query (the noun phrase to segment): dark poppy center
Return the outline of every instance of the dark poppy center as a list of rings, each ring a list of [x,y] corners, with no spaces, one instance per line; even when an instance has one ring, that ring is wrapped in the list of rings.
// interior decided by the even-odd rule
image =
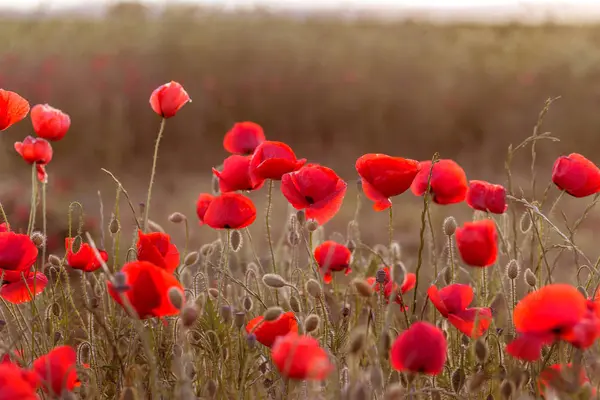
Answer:
[[[224,227],[226,229],[231,229],[231,226],[229,224],[225,224]]]
[[[305,196],[305,200],[311,205],[315,203],[314,199],[310,196]]]
[[[563,328],[563,327],[558,326],[560,327],[556,327],[551,330],[551,333],[555,335],[561,335],[564,329]]]

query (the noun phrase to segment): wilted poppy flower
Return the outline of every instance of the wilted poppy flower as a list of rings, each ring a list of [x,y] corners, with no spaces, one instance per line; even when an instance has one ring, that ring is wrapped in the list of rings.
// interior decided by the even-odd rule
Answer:
[[[285,336],[279,337],[274,344],[271,351],[272,360],[282,376],[290,379],[309,380],[324,380],[334,369],[325,350],[321,348],[317,339],[307,336],[297,334],[293,332]]]
[[[558,339],[572,338],[574,328],[588,315],[588,301],[575,287],[565,284],[550,284],[526,295],[516,306],[513,313],[513,319],[516,331],[520,334],[517,338],[507,345],[507,352],[517,358],[529,361],[534,361],[540,358],[542,347]]]
[[[568,156],[562,156],[557,159],[553,167],[552,176],[552,180],[557,187],[571,195],[578,198],[585,197],[600,192],[600,169],[592,162],[581,155],[576,153],[573,153]]]
[[[176,115],[176,114],[186,103],[191,102],[191,100],[188,94],[184,89],[181,84],[172,81],[159,87],[152,92],[150,99],[150,104],[154,112],[163,117],[164,118],[170,118]]]
[[[298,324],[294,312],[287,312],[280,315],[279,318],[273,321],[264,321],[264,316],[259,316],[249,321],[246,327],[246,332],[250,334],[251,333],[255,335],[258,342],[270,348],[279,336],[284,336],[291,332],[298,332]]]
[[[28,276],[23,282],[23,279],[2,285],[0,288],[0,297],[9,302],[14,304],[18,304],[31,301],[33,296],[34,297],[42,293],[48,282],[47,278],[43,273],[39,272],[32,276]]]
[[[258,180],[253,183],[251,182],[249,170],[251,156],[233,155],[224,160],[223,167],[221,171],[214,168],[212,170],[214,175],[218,178],[220,191],[224,193],[236,191],[249,191],[258,189],[263,185],[264,181],[262,180]]]
[[[24,119],[29,111],[30,107],[27,101],[16,93],[2,89],[0,89],[0,131],[2,131],[14,124]]]
[[[456,242],[461,257],[466,264],[477,267],[484,267],[492,265],[497,260],[497,233],[494,221],[487,219],[471,222],[466,222],[463,226],[456,229]]]
[[[350,265],[351,257],[351,251],[345,246],[332,241],[326,241],[314,249],[314,257],[320,268],[325,283],[330,283],[332,280],[332,272],[345,271],[345,276],[351,273]]]
[[[470,181],[468,190],[466,196],[466,201],[469,206],[475,210],[486,211],[496,214],[501,214],[505,212],[507,208],[506,199],[506,189],[501,185],[492,184],[485,181],[473,180]]]
[[[204,223],[215,229],[241,229],[246,227],[253,223],[256,218],[256,209],[253,203],[249,198],[237,193],[225,193],[214,198],[210,203],[204,215]]]
[[[409,329],[405,330],[397,337],[392,346],[390,352],[390,361],[393,368],[399,371],[405,371],[415,373],[421,373],[431,375],[437,375],[442,372],[446,359],[447,343],[442,331],[438,328],[426,322],[419,321],[412,324]]]
[[[14,363],[2,363],[0,366],[0,400],[38,400],[39,398],[36,393],[37,387],[36,378],[28,371],[22,369]]]
[[[297,171],[285,174],[282,178],[281,189],[283,194],[293,207],[298,210],[304,209],[306,214],[306,219],[315,219],[321,226],[329,221],[339,210],[342,204],[347,187],[347,183],[340,178],[332,169],[317,165],[310,164]]]
[[[491,309],[486,307],[478,308],[467,308],[471,303],[473,299],[473,290],[470,285],[458,284],[453,284],[438,290],[434,284],[427,291],[430,300],[441,314],[462,333],[472,338],[480,337],[490,326],[492,319]]]
[[[402,295],[414,288],[416,284],[416,275],[413,273],[407,273],[402,284],[398,287],[397,283],[392,280],[389,268],[384,266],[383,270],[385,273],[385,278],[383,283],[384,287],[384,295],[388,304],[390,297],[395,292],[395,297],[394,301],[405,309],[408,307],[403,305]],[[367,277],[367,283],[372,286],[375,292],[379,293],[381,289],[381,285],[377,282],[375,277]]]
[[[137,244],[138,256],[138,261],[147,261],[165,270],[170,273],[172,273],[176,270],[180,263],[180,255],[176,246],[172,243],[168,234],[156,232],[145,234],[140,230],[138,230],[138,240]]]
[[[66,259],[70,267],[85,272],[91,272],[95,271],[101,267],[101,264],[98,260],[91,246],[86,243],[81,243],[79,250],[73,254],[72,247],[75,240],[74,238],[65,238]],[[106,262],[108,259],[108,253],[103,250],[98,250],[102,258]]]
[[[577,388],[580,388],[589,381],[583,366],[579,366],[579,371],[576,371],[572,363],[567,364],[555,364],[548,367],[541,371],[538,377],[537,382],[538,390],[541,396],[544,397],[546,393],[547,388],[557,387],[559,388],[571,384],[575,384]],[[596,391],[595,387],[592,390],[594,397],[596,392]],[[576,377],[576,372],[578,376]]]
[[[253,153],[258,145],[265,141],[265,137],[264,132],[261,126],[253,122],[238,122],[225,135],[223,143],[225,150],[233,154],[238,154],[249,155]]]
[[[381,211],[389,208],[392,204],[389,198],[403,193],[408,190],[420,169],[420,165],[418,161],[397,157],[393,157],[382,154],[366,154],[357,159],[355,167],[360,177],[363,191],[367,197],[375,202],[373,208],[377,211]]]
[[[69,129],[71,122],[69,115],[58,109],[54,108],[47,104],[38,104],[31,109],[31,118],[34,130],[39,137],[51,141],[57,141],[62,139]]]
[[[124,265],[120,272],[126,276],[125,288],[122,288],[122,293],[128,300],[131,306],[141,319],[170,316],[178,314],[179,310],[170,302],[168,291],[172,288],[179,289],[183,297],[184,290],[182,286],[175,276],[163,269],[147,261],[134,261]],[[112,282],[108,281],[107,285],[109,293],[114,300],[123,307],[120,295]]]
[[[15,271],[20,272],[29,269],[36,261],[39,251],[28,235],[15,233],[11,231],[12,232],[4,232],[0,233],[0,268],[9,271]]]
[[[33,363],[33,369],[37,374],[45,391],[59,396],[63,391],[71,391],[80,385],[76,369],[76,352],[71,346],[60,346],[55,348],[47,354],[36,359]]]
[[[198,198],[196,205],[196,213],[198,217],[200,225],[204,225],[204,218],[208,207],[214,198],[216,196],[206,193],[201,193]]]
[[[443,159],[436,162],[433,168],[430,184],[432,198],[435,203],[443,205],[458,203],[464,201],[467,191],[467,179],[464,171],[455,161],[448,159]],[[425,161],[420,163],[420,170],[413,182],[411,188],[412,192],[418,196],[422,196],[426,192],[428,185],[428,181],[431,168],[431,161]]]
[[[256,183],[266,179],[281,180],[284,174],[300,169],[306,163],[306,159],[297,159],[292,149],[285,143],[273,141],[264,141],[255,149],[250,162],[250,175],[252,182]]]

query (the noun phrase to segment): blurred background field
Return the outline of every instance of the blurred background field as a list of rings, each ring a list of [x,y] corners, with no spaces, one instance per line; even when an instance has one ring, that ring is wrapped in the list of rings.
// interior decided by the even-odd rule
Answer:
[[[443,158],[454,158],[465,168],[468,178],[505,183],[504,164],[507,147],[529,136],[547,97],[562,96],[551,108],[540,132],[549,131],[561,139],[560,143],[539,142],[537,154],[539,190],[543,190],[555,158],[562,153],[579,152],[596,162],[600,161],[600,49],[600,27],[595,25],[443,24],[383,21],[369,18],[341,19],[330,15],[295,17],[258,11],[229,13],[191,6],[171,7],[158,15],[137,4],[115,5],[103,19],[57,15],[44,18],[4,18],[0,24],[0,36],[6,38],[0,49],[0,87],[19,92],[33,104],[46,102],[71,114],[72,126],[65,139],[54,146],[55,154],[51,165],[49,194],[60,215],[66,216],[68,200],[82,199],[89,215],[98,215],[97,189],[102,191],[107,211],[113,207],[114,186],[101,167],[111,170],[122,180],[135,202],[143,201],[159,119],[147,104],[152,89],[172,79],[182,83],[194,101],[168,122],[160,150],[159,167],[152,212],[158,222],[164,224],[170,211],[186,212],[195,227],[194,204],[200,191],[210,191],[210,167],[219,165],[227,155],[222,146],[223,135],[236,121],[251,120],[263,125],[268,139],[286,141],[300,156],[331,167],[351,183],[342,213],[334,219],[327,231],[342,230],[355,211],[356,198],[354,161],[366,152],[380,152],[422,160],[430,158],[438,150]],[[30,170],[13,150],[13,143],[32,133],[30,122],[26,120],[0,135],[0,158],[3,204],[8,198],[27,203]],[[418,211],[421,202],[408,193],[397,200],[397,233],[417,242]],[[362,232],[383,241],[386,215],[376,215],[365,202],[360,216],[369,223]],[[530,152],[528,148],[514,160],[516,183],[529,190]],[[465,205],[436,211],[440,220],[449,213],[469,218]],[[566,200],[566,211],[579,215],[586,204]],[[208,228],[194,228],[194,240],[200,242]],[[283,201],[275,215],[286,217]],[[263,193],[253,194],[260,208]],[[594,227],[593,215],[585,224]]]

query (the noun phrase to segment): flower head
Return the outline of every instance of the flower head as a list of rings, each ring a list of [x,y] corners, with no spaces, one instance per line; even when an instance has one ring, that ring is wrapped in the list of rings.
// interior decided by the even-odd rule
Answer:
[[[15,304],[25,303],[31,301],[36,296],[43,292],[48,282],[47,278],[43,273],[39,272],[34,275],[12,282],[3,284],[0,288],[0,297],[9,302]]]
[[[297,334],[293,332],[285,336],[279,337],[274,344],[271,350],[271,354],[273,362],[282,376],[292,379],[307,380],[322,380],[326,379],[333,369],[333,367],[325,350],[319,346],[319,342],[315,339],[311,337]]]
[[[65,238],[66,259],[70,267],[85,272],[92,272],[97,270],[101,267],[101,263],[98,260],[91,246],[86,243],[82,243],[78,251],[73,254],[73,244],[75,240],[74,238]],[[102,258],[105,262],[108,261],[108,253],[103,250],[98,250]]]
[[[164,118],[170,118],[176,115],[177,112],[187,103],[191,101],[190,97],[181,84],[172,81],[159,87],[152,92],[150,99],[150,104],[154,112]]]
[[[256,209],[253,203],[249,198],[237,193],[225,193],[214,198],[210,203],[204,215],[204,223],[214,229],[241,229],[246,227],[253,223],[256,218]]]
[[[20,368],[18,365],[11,363],[0,363],[0,400],[11,400],[15,399],[24,400],[38,400],[39,398],[36,393],[37,387],[37,377],[33,376],[30,372]]]
[[[332,241],[326,241],[318,246],[314,251],[314,257],[320,268],[325,283],[330,283],[332,280],[332,272],[345,271],[345,276],[351,273],[350,265],[351,257],[351,251],[345,246]]]
[[[70,116],[58,109],[54,108],[47,104],[38,104],[31,109],[31,118],[34,130],[39,137],[51,141],[57,141],[62,139],[66,134],[71,124]]]
[[[281,180],[284,174],[300,169],[306,163],[306,159],[297,159],[292,149],[285,143],[273,141],[264,141],[255,149],[250,162],[250,175],[252,182],[256,183],[266,179]]]
[[[253,122],[238,122],[225,135],[223,144],[226,151],[233,154],[251,155],[260,144],[266,140],[265,137],[264,132],[261,126]]]
[[[392,280],[390,270],[387,266],[383,268],[385,276],[383,283],[379,284],[375,277],[367,277],[367,283],[372,286],[375,292],[380,292],[382,284],[384,285],[384,294],[387,304],[392,295],[395,294],[394,301],[404,309],[408,308],[404,303],[402,299],[404,294],[414,288],[416,284],[416,274],[412,273],[406,273],[404,280],[400,286]]]
[[[567,156],[562,156],[557,159],[553,167],[552,174],[552,181],[559,189],[565,191],[572,196],[579,198],[588,196],[600,192],[600,169],[592,162],[581,155],[576,153],[573,153]]]
[[[470,181],[466,197],[466,201],[469,206],[475,210],[486,211],[496,214],[502,214],[507,210],[506,197],[506,189],[501,185],[496,185],[488,182],[477,180]]]
[[[399,371],[405,371],[415,373],[422,373],[430,375],[437,375],[442,372],[446,360],[447,344],[445,337],[440,329],[426,322],[419,321],[412,324],[409,329],[405,330],[397,337],[392,346],[390,352],[390,361],[393,368]]]
[[[0,89],[0,131],[5,130],[12,125],[24,119],[28,114],[30,107],[29,103],[22,97],[16,93],[2,89]]]
[[[138,258],[139,261],[147,261],[165,270],[170,273],[172,273],[176,270],[180,263],[180,255],[176,246],[171,241],[169,235],[161,232],[155,232],[147,234],[144,233],[140,230],[138,230],[138,240],[137,244]]]
[[[275,321],[265,321],[262,315],[251,320],[246,326],[246,332],[249,334],[254,334],[258,342],[268,347],[272,347],[276,339],[281,336],[284,336],[291,332],[298,332],[298,324],[294,312],[287,312],[282,314]]]
[[[59,396],[64,390],[71,391],[80,385],[76,369],[76,352],[71,346],[60,346],[55,348],[47,354],[40,357],[33,362],[33,368],[40,380],[45,391]]]
[[[236,191],[249,191],[258,189],[263,186],[264,181],[259,179],[254,181],[253,183],[250,177],[250,164],[251,156],[233,155],[225,159],[222,170],[213,169],[213,174],[218,178],[220,193],[226,193]]]
[[[36,261],[39,251],[28,235],[11,232],[13,231],[0,233],[0,269],[3,269],[7,271],[13,271],[20,272],[28,270]]]
[[[496,261],[498,252],[497,245],[497,233],[494,221],[486,219],[472,222],[466,222],[463,226],[456,229],[456,240],[458,249],[462,259],[467,265],[478,267],[486,267],[491,265]]]
[[[435,163],[431,175],[430,188],[433,201],[438,204],[443,205],[458,203],[464,201],[467,191],[467,179],[464,171],[455,161],[448,159],[442,159]],[[431,161],[425,161],[420,163],[420,170],[414,180],[411,187],[412,192],[418,196],[422,196],[427,190],[431,166]]]

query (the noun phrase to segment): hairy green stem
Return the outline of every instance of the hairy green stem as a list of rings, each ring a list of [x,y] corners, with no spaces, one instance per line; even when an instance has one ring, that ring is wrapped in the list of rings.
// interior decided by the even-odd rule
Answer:
[[[267,205],[265,220],[267,236],[271,258],[272,266],[273,273],[277,273],[277,268],[273,246],[271,235],[270,224],[270,216],[272,209],[272,197],[273,181],[274,180],[270,179],[268,184]]]
[[[148,232],[148,223],[150,207],[152,188],[153,187],[156,170],[158,154],[159,147],[160,143],[164,130],[166,119],[162,118],[158,134],[156,141],[154,150],[153,161],[150,180],[148,188],[147,199],[145,205],[145,210],[143,224],[144,232]]]

